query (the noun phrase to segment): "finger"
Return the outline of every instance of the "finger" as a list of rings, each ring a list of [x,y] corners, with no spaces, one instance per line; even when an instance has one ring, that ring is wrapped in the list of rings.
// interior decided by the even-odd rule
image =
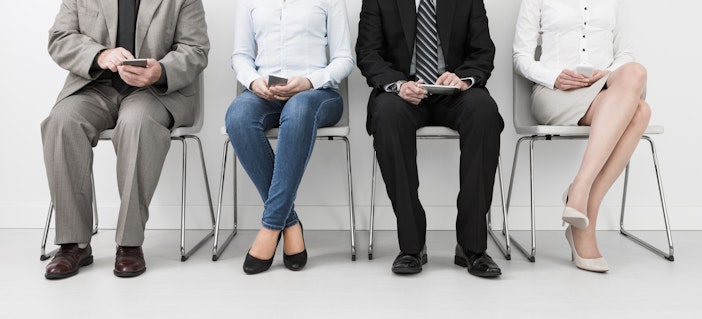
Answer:
[[[119,48],[121,49],[120,51],[124,59],[134,59],[134,57],[131,52],[124,48]]]
[[[427,94],[427,90],[415,84],[412,85],[411,84],[408,88],[412,94],[420,96]],[[420,83],[418,84],[422,84],[424,83]]]
[[[443,83],[446,83],[448,79],[450,82],[450,78],[452,74],[453,73],[448,72],[444,72],[436,81],[435,83],[438,85],[448,85]]]
[[[150,68],[158,66],[160,67],[159,62],[154,59],[149,58],[148,60],[147,58],[147,68]]]

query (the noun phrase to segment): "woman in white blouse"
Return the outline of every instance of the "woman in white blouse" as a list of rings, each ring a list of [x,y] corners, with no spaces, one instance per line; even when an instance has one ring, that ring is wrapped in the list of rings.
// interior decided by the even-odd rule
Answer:
[[[301,225],[294,208],[294,200],[307,163],[313,148],[318,127],[331,126],[338,122],[343,112],[343,103],[337,89],[339,83],[351,73],[355,62],[352,55],[348,20],[344,0],[239,0],[235,24],[235,45],[231,60],[239,82],[247,89],[233,101],[227,112],[225,121],[228,134],[239,160],[256,187],[264,203],[261,229],[247,254],[243,267],[247,274],[260,273],[270,268],[280,237],[284,238],[284,265],[291,270],[301,270],[308,260]],[[265,130],[280,127],[276,153],[264,135]],[[271,75],[286,79],[284,83],[273,83]]]
[[[609,267],[597,248],[595,228],[599,208],[606,193],[624,169],[647,126],[650,118],[650,106],[644,101],[647,76],[645,67],[634,62],[628,31],[630,27],[625,20],[626,13],[618,0],[523,0],[517,21],[513,57],[516,71],[535,83],[532,93],[532,113],[541,124],[554,125],[591,125],[591,133],[579,171],[565,193],[563,220],[570,224],[566,231],[566,237],[571,247],[573,260],[578,268],[598,272],[606,272]],[[541,57],[534,57],[540,43]]]

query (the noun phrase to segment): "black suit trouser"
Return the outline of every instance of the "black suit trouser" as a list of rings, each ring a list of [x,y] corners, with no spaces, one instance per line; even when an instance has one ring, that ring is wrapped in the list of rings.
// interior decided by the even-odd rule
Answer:
[[[504,126],[503,120],[499,113],[496,103],[486,88],[473,88],[452,96],[434,95],[424,100],[417,106],[412,105],[392,93],[378,93],[369,104],[370,133],[374,136],[374,146],[381,171],[397,220],[398,238],[401,251],[405,253],[419,253],[426,242],[426,220],[425,213],[418,196],[419,184],[417,166],[416,130],[427,125],[445,126],[458,131],[460,135],[460,188],[457,200],[456,234],[458,243],[466,250],[476,253],[485,251],[487,247],[487,237],[486,214],[491,206],[494,182],[500,147],[500,134]]]

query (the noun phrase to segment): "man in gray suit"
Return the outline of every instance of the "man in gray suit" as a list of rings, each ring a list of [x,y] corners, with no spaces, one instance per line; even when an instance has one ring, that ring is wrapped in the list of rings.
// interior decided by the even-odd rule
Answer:
[[[51,196],[56,209],[56,243],[62,247],[46,268],[45,277],[51,280],[74,276],[81,267],[93,262],[90,244],[92,219],[92,149],[97,143],[101,131],[114,128],[113,144],[117,157],[117,180],[121,200],[116,235],[117,248],[114,273],[117,277],[135,277],[147,270],[142,250],[145,225],[148,218],[148,207],[154,193],[170,144],[170,132],[174,127],[192,125],[194,118],[195,80],[207,64],[209,44],[202,0],[64,0],[49,35],[49,53],[58,65],[70,72],[50,114],[41,124],[45,163]],[[146,58],[145,66],[128,65],[123,61],[136,58]]]

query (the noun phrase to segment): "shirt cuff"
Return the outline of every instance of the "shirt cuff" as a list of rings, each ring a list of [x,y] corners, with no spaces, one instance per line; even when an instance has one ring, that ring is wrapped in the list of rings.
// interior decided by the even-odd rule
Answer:
[[[460,78],[461,81],[470,81],[470,84],[469,84],[467,89],[469,89],[473,87],[476,83],[477,82],[475,78],[473,77],[467,77],[465,78]]]
[[[384,91],[389,93],[393,93],[392,88],[392,86],[397,82],[392,82],[388,84],[383,87]]]
[[[166,70],[162,63],[159,62],[159,63],[161,67],[161,74],[160,78],[152,85],[164,87],[168,88],[167,87],[168,84],[167,79]]]
[[[89,70],[90,73],[100,71],[103,69],[99,66],[98,61],[98,56],[105,50],[100,50],[95,56],[92,64]]]

